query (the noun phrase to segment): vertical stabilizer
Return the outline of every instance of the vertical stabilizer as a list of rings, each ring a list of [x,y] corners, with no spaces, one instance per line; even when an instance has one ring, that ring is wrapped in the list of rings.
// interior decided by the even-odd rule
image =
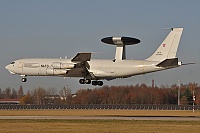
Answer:
[[[147,59],[145,60],[156,61],[162,61],[166,59],[169,59],[176,58],[176,55],[178,47],[180,40],[182,34],[183,28],[172,28],[171,31],[159,47],[152,56],[151,56]]]

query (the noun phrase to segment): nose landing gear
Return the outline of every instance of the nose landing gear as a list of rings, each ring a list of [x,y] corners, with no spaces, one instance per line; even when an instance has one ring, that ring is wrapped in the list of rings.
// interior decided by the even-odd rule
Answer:
[[[20,80],[23,82],[26,82],[27,80],[28,79],[24,77]]]
[[[21,75],[22,77],[21,81],[23,82],[27,82],[27,77],[26,79],[27,75]]]

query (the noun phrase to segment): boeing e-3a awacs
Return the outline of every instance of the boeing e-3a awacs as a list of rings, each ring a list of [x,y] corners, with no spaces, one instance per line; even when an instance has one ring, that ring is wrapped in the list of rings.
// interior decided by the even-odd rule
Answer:
[[[183,29],[184,28],[171,28],[171,31],[155,52],[155,53],[148,58],[144,60],[126,60],[125,45],[137,44],[141,41],[135,38],[125,37],[107,37],[102,39],[101,41],[108,44],[116,45],[115,59],[106,60],[100,59],[91,59],[91,53],[79,53],[71,59],[65,59],[57,58],[59,59],[45,58],[39,58],[21,59],[14,61],[10,64],[5,67],[11,74],[18,74],[22,76],[22,82],[27,82],[27,76],[48,76],[71,77],[82,77],[79,81],[80,84],[89,84],[102,86],[103,84],[102,80],[110,80],[118,78],[125,78],[137,75],[149,73],[173,68],[179,67],[183,64],[177,60],[179,59],[176,56],[177,51]]]

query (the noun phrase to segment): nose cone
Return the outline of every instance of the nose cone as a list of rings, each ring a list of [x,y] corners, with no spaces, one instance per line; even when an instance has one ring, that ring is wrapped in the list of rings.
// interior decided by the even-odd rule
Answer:
[[[16,74],[12,71],[14,70],[11,70],[11,65],[10,64],[6,66],[5,69],[6,69],[12,74]]]
[[[8,70],[9,70],[10,65],[8,65],[4,68]]]

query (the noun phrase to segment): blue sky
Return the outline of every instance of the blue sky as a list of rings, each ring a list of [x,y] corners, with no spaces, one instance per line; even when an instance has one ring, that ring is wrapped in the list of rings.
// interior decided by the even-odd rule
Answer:
[[[105,85],[134,85],[138,83],[145,83],[151,86],[151,82],[154,78],[156,86],[176,84],[178,79],[184,84],[191,82],[195,82],[200,83],[200,46],[199,42],[200,22],[199,11],[200,13],[200,1],[196,0],[187,1],[177,0],[167,0],[169,1],[155,0],[148,1],[144,0],[110,0],[106,1],[92,0],[36,0],[32,1],[28,0],[1,0],[0,3],[0,75],[0,88],[4,89],[9,87],[18,89],[21,84],[25,90],[32,89],[39,86],[44,88],[53,87],[59,90],[68,85],[73,92],[81,88],[93,88],[93,86],[79,85],[78,78],[68,78],[66,79],[54,77],[28,77],[28,83],[21,83],[21,77],[16,75],[11,75],[5,70],[5,66],[14,60],[21,58],[32,57],[50,57],[57,58],[66,56],[70,58],[74,56],[78,52],[101,52],[92,55],[92,58],[114,59],[115,47],[101,43],[101,38],[109,36],[128,36],[135,37],[141,40],[141,43],[133,46],[128,46],[127,51],[127,59],[144,59],[150,56],[157,48],[169,32],[168,30],[162,30],[162,28],[183,27],[184,29],[177,55],[182,62],[197,62],[197,64],[160,72],[123,79],[114,80],[109,82],[105,80]]]

